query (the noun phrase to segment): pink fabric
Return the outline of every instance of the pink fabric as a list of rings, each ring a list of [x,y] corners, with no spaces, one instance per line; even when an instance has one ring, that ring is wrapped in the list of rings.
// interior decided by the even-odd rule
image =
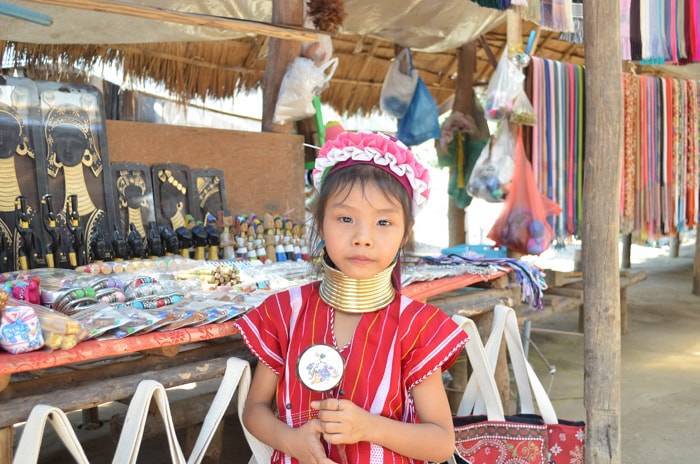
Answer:
[[[351,132],[342,132],[331,140],[327,141],[320,150],[316,160],[316,164],[313,175],[318,188],[326,175],[333,171],[357,164],[371,164],[390,173],[404,186],[416,205],[423,205],[429,197],[429,173],[426,167],[419,162],[409,148],[399,141],[381,133]],[[366,153],[373,153],[372,159],[360,160],[351,158],[340,161],[334,161],[329,158],[339,150],[345,152],[351,152],[353,148]],[[410,174],[402,166],[408,166],[414,175],[414,183],[410,178]],[[416,198],[416,195],[422,195],[421,199]],[[420,190],[419,185],[423,185],[423,191]]]
[[[700,62],[700,6],[698,1],[694,1],[686,0],[686,32],[687,36],[686,40],[686,44],[688,55],[688,60],[692,62]]]
[[[620,27],[621,45],[622,60],[631,60],[630,24],[630,20],[631,0],[620,0],[620,16],[621,22]]]

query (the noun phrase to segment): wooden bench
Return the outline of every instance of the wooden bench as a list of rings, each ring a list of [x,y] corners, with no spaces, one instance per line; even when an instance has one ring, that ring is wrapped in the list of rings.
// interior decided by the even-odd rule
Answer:
[[[552,279],[553,282],[563,283],[563,285],[557,285],[553,286],[546,291],[547,295],[552,295],[563,297],[573,303],[575,307],[579,309],[579,331],[583,332],[583,282],[581,273],[555,273],[553,274],[565,274],[558,276],[555,275]],[[621,330],[623,334],[628,332],[628,316],[627,289],[632,286],[644,281],[648,276],[645,272],[622,271],[620,274],[620,300],[621,322]]]

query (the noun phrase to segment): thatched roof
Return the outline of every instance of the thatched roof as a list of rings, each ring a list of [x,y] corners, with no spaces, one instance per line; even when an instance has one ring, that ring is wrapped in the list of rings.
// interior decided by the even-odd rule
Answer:
[[[132,78],[147,78],[159,83],[181,99],[202,98],[221,98],[233,96],[236,91],[253,88],[261,84],[267,51],[267,39],[259,36],[222,41],[105,45],[32,44],[0,41],[0,56],[7,51],[14,52],[15,59],[29,68],[44,69],[48,67],[83,66],[103,62],[121,65],[124,73]],[[339,58],[339,65],[330,86],[322,95],[322,100],[328,103],[341,114],[367,113],[377,107],[382,83],[394,53],[394,44],[379,37],[340,34],[333,38],[334,52]],[[455,49],[439,53],[414,53],[414,64],[439,104],[452,95],[457,62]],[[541,57],[583,63],[583,47],[559,40],[559,33],[542,31],[536,55]],[[475,82],[485,83],[493,70],[483,43],[478,48]],[[499,57],[505,42],[505,24],[483,36],[495,56]],[[533,26],[526,23],[522,31],[525,36]]]

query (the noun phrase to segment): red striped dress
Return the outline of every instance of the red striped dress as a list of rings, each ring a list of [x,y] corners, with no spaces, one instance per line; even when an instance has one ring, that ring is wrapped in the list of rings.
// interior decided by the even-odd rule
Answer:
[[[278,375],[276,398],[278,417],[291,427],[299,427],[316,416],[310,405],[311,401],[332,397],[348,399],[372,413],[408,423],[419,422],[411,394],[411,389],[438,369],[444,370],[450,367],[466,342],[467,336],[450,318],[434,306],[414,301],[400,294],[384,309],[362,315],[351,342],[340,351],[347,365],[340,387],[331,392],[318,393],[305,388],[297,377],[296,362],[303,350],[313,344],[326,344],[337,347],[333,330],[334,310],[319,297],[319,283],[292,289],[270,297],[259,307],[249,312],[236,323],[247,345],[258,358]],[[353,445],[345,445],[344,452],[348,464],[403,463],[420,463],[372,443],[361,442]],[[297,464],[297,460],[275,451],[271,463]],[[338,447],[326,445],[328,456],[336,462],[343,463]]]

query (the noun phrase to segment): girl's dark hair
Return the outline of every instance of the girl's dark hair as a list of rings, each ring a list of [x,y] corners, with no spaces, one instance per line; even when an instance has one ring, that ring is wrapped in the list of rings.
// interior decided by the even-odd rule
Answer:
[[[371,183],[377,186],[388,198],[399,202],[403,211],[404,223],[404,242],[409,237],[414,221],[411,199],[405,189],[392,175],[377,167],[367,164],[356,164],[330,173],[323,182],[321,189],[312,207],[313,221],[313,239],[314,249],[319,251],[320,234],[324,219],[326,206],[330,197],[339,192],[345,190],[348,196],[351,189],[359,183],[360,187],[364,190],[366,185]]]

